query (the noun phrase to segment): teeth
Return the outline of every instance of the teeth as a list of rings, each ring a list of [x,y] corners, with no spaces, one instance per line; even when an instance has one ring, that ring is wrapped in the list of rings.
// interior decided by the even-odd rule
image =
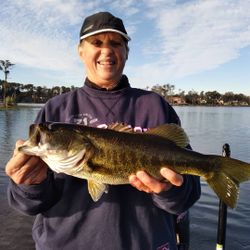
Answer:
[[[98,63],[101,65],[113,65],[116,63],[113,61],[99,61]]]

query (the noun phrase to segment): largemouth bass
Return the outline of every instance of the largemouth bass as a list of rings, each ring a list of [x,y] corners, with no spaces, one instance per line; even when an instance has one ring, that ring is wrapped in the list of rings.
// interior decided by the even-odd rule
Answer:
[[[151,175],[159,180],[164,180],[159,171],[162,167],[166,166],[178,173],[183,174],[197,175],[204,178],[220,199],[233,209],[236,205],[239,191],[239,183],[250,179],[250,164],[235,159],[223,157],[218,155],[205,155],[185,148],[189,143],[188,137],[182,128],[174,124],[165,124],[143,133],[137,133],[125,126],[120,124],[114,124],[106,129],[97,128],[80,125],[60,123],[45,123],[43,124],[34,124],[30,126],[29,138],[19,149],[19,151],[29,155],[34,155],[38,156],[54,171],[58,173],[63,173],[80,178],[86,179],[88,183],[88,190],[93,200],[96,201],[108,190],[108,185],[128,184],[130,175],[135,173],[140,170],[144,170]]]

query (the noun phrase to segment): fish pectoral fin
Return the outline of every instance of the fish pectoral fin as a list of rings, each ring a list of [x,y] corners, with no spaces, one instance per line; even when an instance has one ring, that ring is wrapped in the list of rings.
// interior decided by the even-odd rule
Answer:
[[[90,195],[95,202],[99,200],[105,191],[106,194],[108,191],[108,185],[94,181],[90,180],[88,180],[88,190]]]
[[[189,144],[189,139],[183,128],[176,124],[172,123],[168,124],[164,124],[152,129],[149,129],[146,133],[159,136],[174,142],[177,146],[184,148]]]

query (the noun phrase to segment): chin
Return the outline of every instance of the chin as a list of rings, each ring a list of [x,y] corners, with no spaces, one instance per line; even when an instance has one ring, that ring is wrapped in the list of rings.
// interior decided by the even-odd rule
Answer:
[[[122,75],[109,75],[107,76],[103,76],[102,79],[103,83],[107,84],[110,83],[108,84],[113,83],[117,83],[117,81],[119,81]]]

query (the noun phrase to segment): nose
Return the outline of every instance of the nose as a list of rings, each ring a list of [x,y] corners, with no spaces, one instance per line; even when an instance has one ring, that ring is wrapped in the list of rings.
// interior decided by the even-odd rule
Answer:
[[[104,54],[112,54],[113,52],[113,46],[108,42],[105,43],[104,42],[101,48],[101,52]]]
[[[113,50],[112,49],[108,47],[104,47],[103,49],[102,47],[101,53],[102,55],[109,56],[113,54]]]

